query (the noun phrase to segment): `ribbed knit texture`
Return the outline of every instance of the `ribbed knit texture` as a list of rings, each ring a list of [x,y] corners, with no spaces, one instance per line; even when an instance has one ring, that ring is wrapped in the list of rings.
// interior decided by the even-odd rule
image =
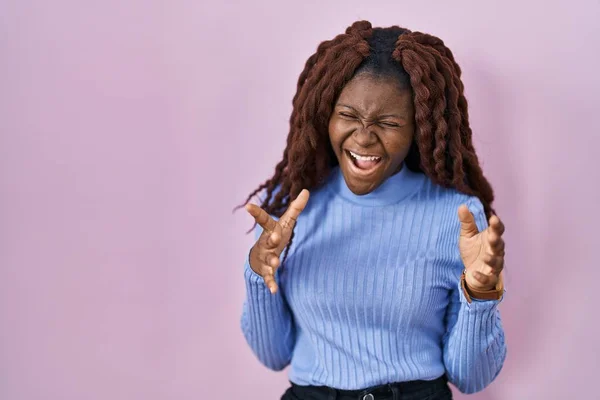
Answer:
[[[281,370],[291,363],[289,379],[298,385],[324,385],[340,389],[360,389],[391,382],[434,379],[444,374],[461,392],[472,393],[484,389],[499,373],[507,354],[497,301],[476,301],[468,303],[460,287],[460,277],[464,268],[458,248],[460,225],[457,214],[458,205],[465,203],[474,214],[480,230],[488,227],[483,207],[478,199],[433,184],[425,175],[412,172],[405,168],[387,180],[375,191],[363,196],[354,195],[348,188],[338,167],[334,169],[325,186],[313,192],[305,209],[298,220],[288,259],[275,275],[280,289],[274,296],[269,292],[260,276],[250,269],[248,258],[244,266],[247,294],[241,318],[242,329],[248,343],[262,364],[273,370]],[[258,226],[255,238],[262,231]]]

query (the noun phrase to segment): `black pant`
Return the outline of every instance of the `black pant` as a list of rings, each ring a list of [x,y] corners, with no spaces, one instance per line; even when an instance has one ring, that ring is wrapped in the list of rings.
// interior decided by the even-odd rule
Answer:
[[[291,387],[287,390],[281,398],[281,400],[452,400],[452,393],[444,376],[432,381],[416,381],[388,384],[369,388],[362,390],[341,390],[332,388],[325,386],[301,386],[291,383]]]

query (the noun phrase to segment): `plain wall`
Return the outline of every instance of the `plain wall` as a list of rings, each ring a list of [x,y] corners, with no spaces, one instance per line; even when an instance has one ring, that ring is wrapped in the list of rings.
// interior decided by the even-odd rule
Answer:
[[[486,391],[468,398],[486,400],[589,398],[596,383],[600,333],[597,308],[600,177],[597,165],[600,142],[598,123],[600,8],[598,1],[412,1],[167,1],[143,0],[65,1],[3,0],[0,7],[0,396],[6,400],[245,399],[277,399],[288,385],[286,373],[273,373],[260,365],[244,341],[238,324],[244,295],[243,260],[252,243],[251,222],[244,210],[232,215],[231,209],[271,174],[282,154],[297,77],[319,42],[344,31],[355,19],[368,19],[376,26],[400,25],[440,36],[452,50],[462,68],[476,146],[484,171],[496,190],[496,207],[507,227],[507,296],[501,307],[510,355],[500,376]]]

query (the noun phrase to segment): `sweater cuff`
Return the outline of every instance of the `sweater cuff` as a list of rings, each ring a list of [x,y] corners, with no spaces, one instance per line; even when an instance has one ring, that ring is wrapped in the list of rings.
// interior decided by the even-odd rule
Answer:
[[[246,281],[250,283],[255,285],[258,284],[262,284],[266,287],[263,277],[259,275],[251,268],[249,260],[249,256],[247,256],[245,262],[244,269],[244,273]]]

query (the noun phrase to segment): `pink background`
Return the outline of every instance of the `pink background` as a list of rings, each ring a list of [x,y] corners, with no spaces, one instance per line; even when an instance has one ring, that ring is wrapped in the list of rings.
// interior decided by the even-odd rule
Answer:
[[[579,399],[597,392],[598,324],[598,237],[600,193],[597,164],[600,141],[598,122],[600,7],[598,1],[468,1],[437,2],[297,1],[253,1],[225,2],[136,0],[74,1],[3,0],[0,11],[0,398],[9,400],[132,399],[276,399],[288,386],[286,373],[272,373],[257,362],[240,333],[239,320],[244,293],[242,263],[253,238],[244,234],[252,222],[242,211],[232,216],[231,209],[272,172],[282,153],[297,75],[320,41],[334,36],[356,19],[368,19],[378,26],[397,24],[438,35],[446,41],[463,68],[477,148],[486,173],[497,191],[497,208],[506,224],[508,293],[502,309],[510,354],[498,381],[472,399]]]

